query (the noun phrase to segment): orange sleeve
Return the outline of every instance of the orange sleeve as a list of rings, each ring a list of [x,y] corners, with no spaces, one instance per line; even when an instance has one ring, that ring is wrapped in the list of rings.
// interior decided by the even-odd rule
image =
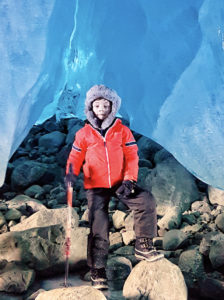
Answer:
[[[68,175],[70,163],[72,165],[72,169],[74,174],[78,176],[80,172],[81,167],[84,161],[86,152],[86,145],[84,133],[82,129],[81,129],[76,133],[74,142],[73,143],[72,148],[67,161],[66,168],[66,175],[67,173]]]
[[[138,153],[138,149],[137,144],[130,129],[128,127],[124,126],[123,126],[123,149],[125,162],[124,163],[124,180],[132,180],[137,181],[138,177],[138,168],[139,170],[138,164],[139,160]]]

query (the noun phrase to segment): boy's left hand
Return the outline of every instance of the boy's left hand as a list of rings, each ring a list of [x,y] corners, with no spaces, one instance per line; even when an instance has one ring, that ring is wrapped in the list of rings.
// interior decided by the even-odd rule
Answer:
[[[124,180],[121,185],[116,191],[117,192],[115,192],[118,197],[128,198],[126,197],[128,197],[135,192],[134,187],[135,189],[136,182],[134,181],[128,180]]]

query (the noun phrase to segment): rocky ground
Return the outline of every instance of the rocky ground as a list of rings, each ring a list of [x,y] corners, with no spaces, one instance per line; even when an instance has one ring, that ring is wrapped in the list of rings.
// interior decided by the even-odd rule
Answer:
[[[153,263],[137,262],[134,256],[134,247],[133,214],[115,198],[111,200],[109,208],[110,226],[110,252],[107,269],[110,291],[123,290],[123,299],[151,299],[180,300],[189,298],[194,299],[224,299],[224,191],[208,186],[197,179],[175,160],[171,154],[151,140],[134,132],[139,149],[139,185],[151,191],[157,201],[158,227],[158,237],[154,239],[154,243],[165,255],[164,259]],[[67,212],[66,205],[66,192],[63,180],[66,160],[76,131],[83,126],[83,121],[76,119],[64,119],[58,123],[52,118],[41,125],[33,127],[28,135],[10,161],[8,166],[5,184],[0,190],[0,299],[38,299],[64,299],[80,297],[84,299],[111,299],[106,295],[89,287],[89,272],[83,278],[86,282],[83,287],[73,287],[51,291],[35,290],[36,283],[43,278],[50,278],[57,274],[63,274],[64,270],[65,229]],[[80,276],[86,272],[86,251],[88,228],[88,211],[83,182],[83,176],[81,172],[74,190],[72,220],[72,241],[70,263],[71,272],[79,270]]]

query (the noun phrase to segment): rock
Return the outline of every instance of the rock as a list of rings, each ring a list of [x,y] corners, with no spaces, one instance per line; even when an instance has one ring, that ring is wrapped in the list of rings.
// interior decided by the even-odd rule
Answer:
[[[175,206],[180,208],[181,213],[189,209],[192,202],[196,201],[199,197],[198,190],[193,177],[181,164],[177,162],[174,158],[171,157],[158,164],[147,176],[145,180],[145,187],[149,189],[155,197],[157,205],[157,215],[164,216],[168,208]]]
[[[216,217],[220,214],[224,212],[224,207],[219,205],[211,211],[211,215],[214,217]]]
[[[66,204],[67,202],[67,193],[64,191],[61,192],[56,195],[56,199],[57,203],[62,204]]]
[[[133,211],[127,215],[124,221],[125,230],[128,231],[133,231],[134,229],[134,216]]]
[[[201,297],[205,297],[206,299],[210,299],[223,300],[224,290],[224,282],[223,278],[222,280],[219,278],[224,277],[220,274],[218,274],[218,278],[214,278],[214,275],[211,273],[207,275],[201,280],[199,281],[200,289],[200,295]]]
[[[224,234],[222,234],[220,233],[213,238],[209,253],[209,258],[214,269],[216,269],[224,265]]]
[[[158,144],[152,140],[144,136],[142,136],[137,140],[139,158],[142,159],[152,160],[156,152],[162,149],[162,147]]]
[[[75,137],[76,132],[83,127],[84,123],[83,121],[77,118],[73,118],[68,121],[68,133],[66,137],[66,144],[72,145],[73,142]]]
[[[134,254],[134,246],[127,245],[129,246],[124,246],[119,248],[113,252],[113,254],[125,257],[132,263],[132,266],[136,265],[139,261],[140,260],[137,260]]]
[[[139,167],[146,167],[150,169],[154,167],[153,166],[151,162],[152,161],[150,161],[146,159],[139,159]]]
[[[206,234],[205,234],[202,239],[200,243],[199,250],[199,252],[203,254],[204,256],[208,256],[209,254],[210,248],[213,240],[215,240],[215,236],[219,235],[218,234],[217,232],[210,232]]]
[[[215,204],[221,205],[224,206],[224,191],[217,188],[211,187],[213,186],[208,186],[208,195],[210,203],[214,205]]]
[[[67,216],[68,212],[67,208],[60,208],[56,209],[45,209],[37,212],[32,215],[24,220],[20,223],[16,225],[11,228],[11,231],[17,231],[26,230],[31,228],[40,227],[52,226],[53,225],[60,224],[64,226],[66,226],[67,222]],[[73,209],[72,208],[72,213],[71,226],[73,227],[77,227],[79,218],[77,212]]]
[[[194,213],[185,213],[183,214],[182,215],[182,221],[190,225],[192,225],[196,223],[197,221],[197,220]]]
[[[16,221],[12,220],[10,222],[9,220],[8,226],[9,228],[16,225],[17,224]]]
[[[60,127],[62,127],[59,120],[59,122],[56,121],[56,115],[53,115],[53,116],[40,125],[40,126],[42,130],[44,129],[48,132],[57,131],[55,130],[60,130]]]
[[[94,300],[106,300],[106,298],[102,292],[92,287],[86,286],[81,286],[79,287],[71,287],[55,289],[48,291],[43,292],[39,294],[35,300],[67,300],[71,299]]]
[[[192,225],[187,225],[182,228],[181,231],[187,234],[193,234],[199,232],[201,232],[204,228],[205,227],[201,224],[197,224],[199,223]]]
[[[6,220],[4,216],[0,210],[0,227],[2,227],[6,222]]]
[[[125,279],[127,278],[130,273],[132,269],[132,266],[131,261],[124,257],[114,257],[108,259],[107,264],[106,270],[107,276],[109,282],[109,286],[113,288],[114,289],[118,290],[122,289]]]
[[[184,276],[185,280],[186,283],[189,288],[195,288],[198,280],[204,277],[205,273],[202,254],[200,253],[198,249],[191,249],[189,250],[184,251],[180,254],[179,261],[178,266],[179,266]]]
[[[216,217],[215,222],[216,226],[223,232],[224,232],[224,213],[220,214]]]
[[[123,296],[127,299],[139,299],[161,300],[161,299],[168,300],[187,300],[187,288],[185,283],[184,278],[179,268],[164,258],[160,260],[150,263],[146,261],[142,261],[135,266],[125,282],[123,289]]]
[[[109,235],[110,247],[110,251],[113,251],[117,249],[123,245],[122,236],[120,232],[117,232],[113,233]]]
[[[115,253],[113,254],[124,256],[134,255],[134,246],[125,246],[121,247],[113,252]]]
[[[39,197],[43,196],[45,193],[45,191],[41,186],[37,185],[33,185],[31,186],[27,189],[24,192],[24,194],[30,197],[36,197],[34,196],[39,195]]]
[[[8,207],[7,207],[6,203],[0,203],[0,212],[3,212],[7,211]]]
[[[138,178],[137,184],[141,187],[143,188],[147,188],[145,183],[145,179],[151,174],[152,170],[147,167],[139,167]]]
[[[192,212],[207,213],[211,213],[211,208],[208,202],[207,201],[207,197],[204,197],[203,200],[193,202],[191,206],[191,210]]]
[[[24,300],[35,300],[38,295],[43,292],[45,292],[45,290],[44,289],[40,289],[38,290],[32,294],[27,298]]]
[[[163,238],[163,249],[166,250],[175,250],[182,247],[184,245],[185,245],[188,238],[188,237],[189,236],[180,230],[174,229],[172,230],[171,230],[166,233],[165,234]]]
[[[154,157],[154,161],[156,165],[157,164],[167,159],[167,158],[172,157],[172,154],[163,148],[164,149],[162,149],[157,152],[156,153]]]
[[[164,216],[158,221],[158,224],[159,228],[164,229],[169,229],[167,230],[175,229],[179,228],[179,227],[181,223],[181,211],[179,207],[173,206],[175,207],[169,207],[166,212]]]
[[[198,219],[200,223],[207,224],[211,221],[213,220],[213,216],[211,214],[207,213],[203,213],[199,218],[200,219]]]
[[[21,216],[21,212],[18,210],[14,208],[10,208],[12,209],[9,209],[5,215],[5,219],[8,221],[13,220],[19,220]]]
[[[81,218],[82,221],[84,221],[88,222],[89,220],[88,216],[89,214],[89,209],[87,208],[84,212]]]
[[[53,132],[46,134],[40,137],[38,143],[39,147],[42,147],[50,151],[55,149],[56,148],[60,148],[63,144],[65,141],[66,135],[58,131],[53,131]]]
[[[116,210],[117,206],[117,201],[113,196],[111,200],[109,203],[109,212],[114,212]]]
[[[157,247],[155,248],[160,248],[160,250],[163,246],[163,237],[154,237],[153,240],[153,246]]]
[[[5,233],[8,231],[8,228],[6,224],[4,224],[0,229],[0,234]]]
[[[128,245],[136,239],[136,236],[134,231],[133,230],[131,231],[123,231],[121,232],[123,241],[125,245]]]
[[[9,201],[6,202],[6,205],[7,203],[9,209],[13,208],[17,209],[23,213],[34,213],[43,209],[47,209],[40,201],[33,199],[25,195],[19,195]]]
[[[49,193],[53,188],[53,186],[49,184],[46,184],[41,187],[44,189],[45,193]]]
[[[124,221],[126,214],[122,211],[116,210],[114,214],[112,216],[113,224],[115,229],[120,229],[124,227]]]
[[[48,165],[34,161],[25,161],[16,166],[12,173],[11,180],[11,184],[13,189],[24,189],[41,180],[45,177],[49,178],[48,179],[48,182],[53,180],[55,176],[50,176]]]
[[[4,291],[10,293],[15,293],[19,294],[25,292],[33,282],[34,281],[35,273],[33,270],[27,268],[27,267],[11,262],[6,265],[4,269],[1,269],[0,274],[0,291]]]
[[[55,272],[64,272],[65,256],[65,229],[60,225],[54,225],[54,226],[34,228],[22,231],[5,233],[0,235],[0,260],[4,259],[10,262],[14,261],[22,263],[28,267],[37,271],[42,275],[46,276],[50,274],[55,274]],[[87,240],[89,229],[87,228],[73,228],[71,231],[71,241],[70,256],[69,260],[70,264],[70,269],[76,269],[86,265],[87,253]]]

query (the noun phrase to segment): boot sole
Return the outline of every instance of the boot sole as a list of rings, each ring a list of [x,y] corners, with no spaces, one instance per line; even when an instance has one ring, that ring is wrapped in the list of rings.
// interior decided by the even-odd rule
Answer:
[[[153,262],[161,259],[165,257],[164,256],[163,254],[158,255],[155,257],[148,258],[137,254],[135,254],[136,259],[141,260],[145,260],[149,262]]]
[[[98,290],[107,290],[108,289],[108,285],[104,284],[106,285],[98,284],[100,285],[92,285],[92,287]]]

